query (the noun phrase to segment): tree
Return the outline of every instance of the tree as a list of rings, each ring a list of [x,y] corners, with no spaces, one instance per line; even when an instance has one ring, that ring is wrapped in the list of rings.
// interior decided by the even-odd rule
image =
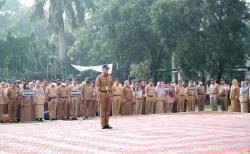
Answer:
[[[66,54],[65,33],[65,20],[63,16],[65,12],[67,21],[71,24],[72,28],[76,28],[78,24],[83,24],[84,19],[85,15],[88,10],[92,5],[91,1],[89,0],[71,0],[73,1],[65,0],[37,0],[35,4],[35,9],[32,18],[33,21],[37,19],[38,18],[45,18],[45,12],[46,8],[45,8],[47,4],[49,5],[48,18],[48,20],[49,28],[58,35],[59,39],[59,57],[60,61],[64,61],[65,59]]]

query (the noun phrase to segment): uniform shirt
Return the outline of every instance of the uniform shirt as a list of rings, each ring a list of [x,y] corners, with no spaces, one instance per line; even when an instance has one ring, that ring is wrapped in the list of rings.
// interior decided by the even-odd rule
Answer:
[[[112,78],[110,75],[108,75],[101,74],[97,76],[96,81],[96,87],[100,87],[99,90],[104,92],[107,91],[112,91],[112,87],[113,83]]]
[[[15,99],[17,96],[17,88],[12,88],[12,87],[8,89],[7,92],[7,97],[10,99]]]
[[[155,87],[154,86],[150,86],[149,83],[145,88],[145,92],[146,96],[153,97],[155,94]]]
[[[196,92],[196,88],[192,86],[188,86],[186,89],[186,92],[187,96],[195,96]]]
[[[71,84],[68,86],[69,94],[73,91],[81,91],[81,89],[79,85],[75,85]]]
[[[180,85],[176,86],[175,91],[177,96],[184,96],[185,94],[185,88],[182,86],[178,86]]]
[[[197,94],[200,95],[205,95],[205,87],[202,85],[198,85],[196,88]]]
[[[225,91],[226,86],[225,88],[226,85],[220,85],[218,89],[219,92],[219,96],[223,97],[226,96],[226,89]]]
[[[122,87],[121,89],[120,85],[113,85],[112,90],[114,96],[121,96],[122,94]]]
[[[4,88],[2,87],[0,87],[0,104],[5,104],[4,97]]]
[[[89,84],[84,84],[82,87],[83,99],[86,100],[93,100],[93,91],[94,91],[92,86]]]
[[[48,86],[46,89],[45,93],[46,93],[48,97],[58,97],[57,89],[56,86],[52,87],[53,86]]]
[[[123,90],[123,96],[125,100],[132,100],[133,94],[133,92],[131,88],[129,87],[124,87]]]
[[[68,97],[69,92],[67,87],[63,86],[62,86],[58,88],[58,94],[59,98],[62,97]]]
[[[218,94],[219,90],[218,85],[216,84],[211,84],[209,90],[209,94]]]

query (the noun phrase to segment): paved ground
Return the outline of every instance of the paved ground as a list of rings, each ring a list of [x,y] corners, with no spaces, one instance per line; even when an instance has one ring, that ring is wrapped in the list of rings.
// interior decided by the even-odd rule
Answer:
[[[250,153],[250,114],[208,113],[192,113],[188,114],[183,114],[152,115],[142,116],[136,116],[111,118],[111,125],[115,128],[111,130],[104,130],[100,129],[99,122],[97,118],[85,121],[81,120],[75,121],[57,121],[40,123],[18,124],[8,124],[0,125],[0,153],[44,153],[48,154],[53,153],[106,153],[110,154],[115,153],[123,153],[127,154],[138,153],[150,153],[154,154],[159,153],[226,153]]]

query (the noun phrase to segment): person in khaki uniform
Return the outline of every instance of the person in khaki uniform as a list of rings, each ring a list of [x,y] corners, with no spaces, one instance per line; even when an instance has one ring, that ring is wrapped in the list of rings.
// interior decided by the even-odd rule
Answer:
[[[58,106],[58,117],[63,120],[67,119],[68,117],[68,112],[69,96],[68,98],[69,94],[69,91],[67,85],[64,83],[62,83],[60,87],[58,89],[58,95],[59,99]]]
[[[249,91],[247,84],[247,83],[246,81],[242,81],[241,84],[239,98],[239,100],[241,104],[240,107],[241,105],[241,112],[243,113],[247,113],[248,111],[248,101],[247,103],[248,99],[248,95]]]
[[[93,80],[91,83],[91,85],[93,89],[93,97],[92,106],[91,115],[89,116],[94,117],[95,117],[98,112],[97,107],[98,109],[98,103],[97,99],[96,94],[95,84]]]
[[[25,82],[22,89],[20,91],[20,96],[21,108],[20,121],[23,122],[29,122],[33,121],[34,117],[33,106],[33,101],[34,93],[32,94],[27,94],[35,91],[31,91],[33,90],[29,88],[29,84],[30,85],[32,84],[30,83]]]
[[[248,113],[250,113],[250,90],[248,92]],[[250,89],[250,82],[249,78],[247,81],[248,89]]]
[[[4,100],[4,93],[5,83],[3,82],[1,82],[0,89],[0,122],[2,122],[2,118],[3,114],[6,114],[7,112],[6,113],[7,105]]]
[[[235,78],[234,80],[233,78],[232,83],[230,94],[231,104],[231,108],[232,112],[238,112],[239,95],[240,89],[238,83],[238,82]]]
[[[155,87],[156,98],[155,113],[164,113],[164,105],[166,101],[165,98],[166,100],[165,93],[163,87],[163,83],[159,82],[158,81],[156,88]]]
[[[190,79],[189,84],[186,89],[187,101],[188,106],[188,110],[189,112],[191,111],[195,111],[195,106],[196,92],[196,88],[193,81],[191,80]]]
[[[93,101],[93,90],[94,90],[91,84],[91,83],[90,79],[87,79],[86,82],[87,83],[83,85],[82,89],[83,101],[82,108],[83,112],[84,120],[87,119],[90,115],[90,113]]]
[[[110,107],[111,103],[112,89],[113,81],[111,75],[108,74],[109,68],[109,66],[107,65],[103,65],[102,68],[102,73],[96,77],[96,91],[97,99],[99,103],[100,109],[100,115],[101,125],[102,129],[111,129],[113,128],[109,125],[109,121]]]
[[[167,83],[164,88],[165,92],[166,101],[165,105],[164,110],[165,113],[169,113],[173,112],[173,105],[175,98],[175,83],[170,83],[172,84]]]
[[[228,100],[227,96],[228,98],[227,89],[227,85],[225,84],[225,80],[221,79],[221,82],[219,86],[219,94],[218,92],[219,99],[221,106],[221,110],[224,111],[228,111]]]
[[[145,110],[145,114],[153,114],[155,109],[155,89],[154,84],[151,79],[150,81],[149,79],[149,82],[147,86],[145,87],[146,103]]]
[[[70,104],[70,114],[72,119],[75,120],[76,120],[79,114],[80,101],[84,99],[82,99],[82,94],[81,89],[79,85],[77,85],[77,81],[75,80],[73,80],[71,85],[69,85],[69,94],[70,92],[69,96],[70,100],[69,98]]]
[[[122,99],[122,92],[123,92],[118,79],[115,79],[114,82],[114,84],[112,88],[113,95],[112,100],[112,116],[119,116],[120,114],[121,105]]]
[[[145,81],[142,81],[140,85],[140,88],[142,92],[143,96],[142,109],[142,114],[145,114],[146,98],[145,91],[146,84]]]
[[[142,114],[143,110],[143,96],[144,98],[142,90],[139,88],[136,90],[136,98],[135,96],[136,101],[135,114]]]
[[[127,79],[124,83],[123,94],[123,99],[124,99],[123,103],[124,111],[123,115],[132,115],[134,112],[132,101],[133,96],[133,92],[129,84],[129,82]]]
[[[205,92],[205,86],[204,86],[202,81],[200,81],[196,88],[196,94],[197,92],[196,96],[198,101],[198,111],[204,111],[204,105],[206,97]]]
[[[34,90],[36,92],[36,96],[34,96],[34,102],[36,102],[35,109],[35,119],[38,121],[43,121],[44,117],[44,104],[46,100],[45,99],[45,93],[42,87],[41,88],[41,83],[40,81],[36,81],[35,87]]]
[[[184,108],[185,94],[185,87],[183,86],[183,82],[180,80],[178,84],[178,86],[176,86],[175,91],[176,98],[177,102],[177,112],[184,112]]]
[[[10,88],[8,88],[7,93],[7,98],[6,96],[8,104],[9,120],[11,122],[17,122],[17,110],[18,104],[17,100],[18,96],[17,95],[18,91],[16,87],[15,83],[11,83],[10,86]]]
[[[51,85],[47,87],[45,92],[46,100],[48,103],[48,108],[50,120],[56,120],[57,107],[58,103],[58,94],[57,90],[56,83],[51,83]]]
[[[211,83],[209,88],[210,104],[213,112],[214,111],[218,111],[218,100],[217,100],[218,98],[219,88],[217,84],[214,79],[211,79]]]

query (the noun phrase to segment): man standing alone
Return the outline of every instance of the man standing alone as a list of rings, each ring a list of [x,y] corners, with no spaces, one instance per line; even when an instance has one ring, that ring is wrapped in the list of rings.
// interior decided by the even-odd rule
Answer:
[[[97,76],[96,81],[96,91],[97,99],[99,103],[100,107],[100,116],[102,129],[112,129],[109,124],[109,117],[111,101],[112,89],[112,85],[113,83],[111,75],[108,74],[109,68],[109,66],[107,65],[103,65],[102,68],[102,72],[101,74]]]

